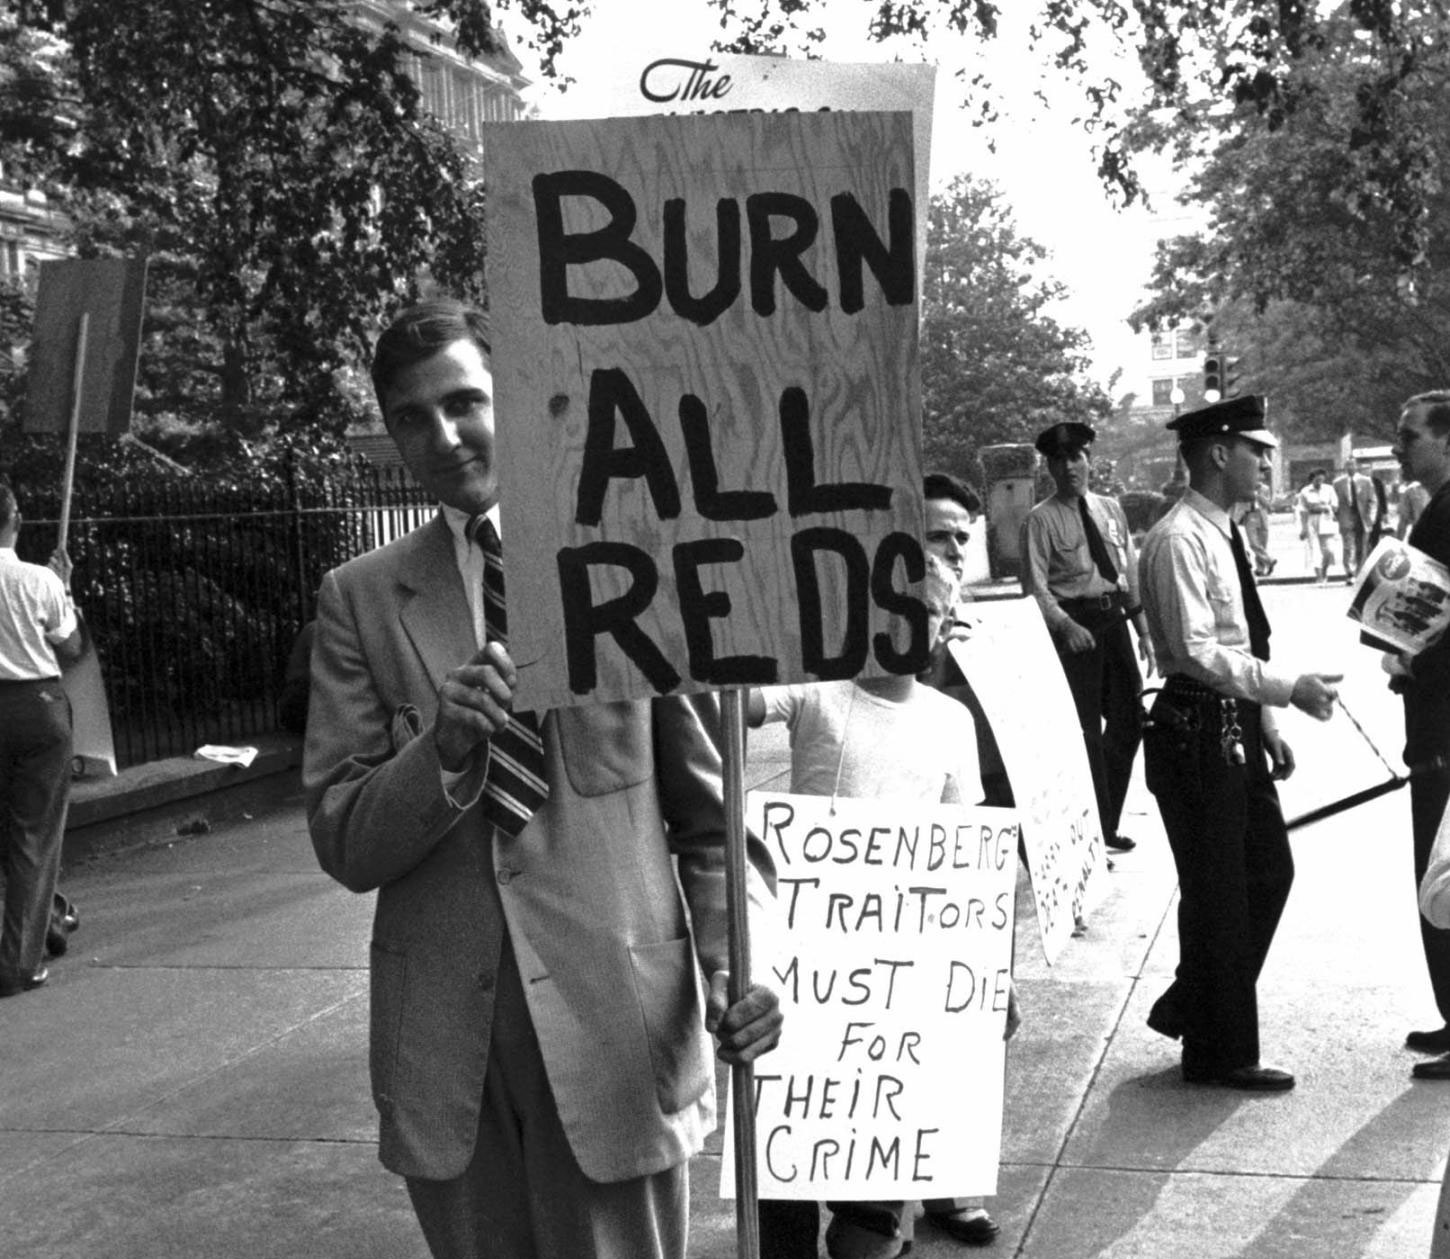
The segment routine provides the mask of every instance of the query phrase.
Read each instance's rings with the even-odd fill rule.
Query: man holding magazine
[[[1410,783],[1416,886],[1425,874],[1436,833],[1450,797],[1450,638],[1447,634],[1412,657],[1388,656],[1392,687],[1403,695],[1407,733],[1404,759],[1413,771]],[[1450,565],[1450,390],[1412,396],[1403,407],[1393,451],[1400,463],[1404,481],[1418,480],[1430,494],[1429,501],[1406,541],[1442,564]],[[1450,1080],[1450,930],[1435,926],[1421,914],[1421,931],[1427,966],[1443,1026],[1432,1031],[1412,1031],[1406,1038],[1406,1048],[1442,1055],[1416,1064],[1412,1072],[1415,1077]]]

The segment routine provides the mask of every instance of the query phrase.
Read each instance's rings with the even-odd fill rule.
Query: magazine
[[[1401,540],[1386,537],[1373,549],[1360,570],[1356,590],[1347,614],[1363,626],[1366,635],[1379,645],[1412,657],[1440,638],[1450,624],[1450,568]]]

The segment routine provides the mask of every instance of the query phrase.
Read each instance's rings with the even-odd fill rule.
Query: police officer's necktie
[[[1105,580],[1116,585],[1118,580],[1118,572],[1102,536],[1089,511],[1086,495],[1079,498],[1081,519],[1090,555],[1098,571]]]
[[[513,713],[508,726],[492,735],[489,742],[489,760],[481,805],[488,820],[512,837],[517,835],[550,793],[544,774],[544,756],[538,716],[532,712]],[[504,580],[499,537],[491,521],[485,515],[476,515],[469,520],[466,535],[480,546],[484,560],[483,599],[486,637],[507,647],[507,617],[504,593]]]
[[[1231,522],[1230,540],[1239,580],[1248,629],[1251,652],[1257,658],[1266,662],[1269,658],[1270,626],[1257,590],[1240,529],[1236,523]]]

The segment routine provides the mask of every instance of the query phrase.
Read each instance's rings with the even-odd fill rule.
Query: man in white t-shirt
[[[770,687],[750,692],[747,713],[750,726],[783,720],[791,731],[791,793],[861,799],[892,799],[923,803],[983,801],[974,718],[964,705],[909,675]],[[914,1219],[905,1202],[830,1202],[833,1218],[825,1236],[830,1259],[895,1259],[912,1249]],[[819,1209],[814,1202],[765,1199],[760,1202],[761,1248],[765,1259],[804,1259],[815,1256]],[[929,562],[926,589],[930,640],[936,644],[953,615],[960,588],[942,564]],[[984,1211],[959,1199],[936,1199],[925,1203],[928,1214],[946,1231],[940,1220],[958,1215],[986,1218]],[[1011,1037],[1019,1019],[1014,988],[1010,997],[1006,1035]],[[979,1229],[982,1241],[990,1241],[996,1230],[991,1221]]]
[[[49,567],[20,561],[15,551],[22,516],[11,488],[0,485],[0,801],[4,810],[4,828],[0,838],[0,862],[5,882],[3,926],[0,930],[0,998],[41,987],[49,977],[44,961],[46,937],[58,874],[69,794],[72,753],[71,709],[60,683],[60,668],[79,659],[84,649],[82,631],[67,588],[71,563],[62,551],[53,556]]]

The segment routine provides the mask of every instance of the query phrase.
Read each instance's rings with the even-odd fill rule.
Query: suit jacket
[[[1413,661],[1408,685],[1404,691],[1407,740],[1403,758],[1411,765],[1442,755],[1450,755],[1450,633],[1419,652]],[[1443,564],[1450,565],[1450,483],[1446,483],[1431,497],[1408,537],[1407,542]]]
[[[1352,531],[1357,524],[1367,531],[1374,525],[1378,515],[1378,504],[1373,482],[1368,475],[1357,473],[1351,478],[1348,473],[1342,473],[1332,481],[1337,501],[1336,516],[1338,528],[1342,532]],[[1359,516],[1356,521],[1356,508]]]
[[[446,521],[441,517],[327,575],[320,590],[304,771],[310,831],[321,866],[351,890],[378,890],[372,945],[370,1068],[384,1165],[404,1175],[443,1180],[461,1174],[473,1152],[493,1015],[493,996],[504,930],[509,932],[558,1111],[581,1169],[596,1181],[622,1180],[672,1167],[697,1152],[715,1121],[712,1051],[704,1027],[700,974],[728,966],[721,784],[712,695],[562,709],[542,721],[551,796],[517,838],[509,839],[478,816],[487,752],[446,792],[431,730],[443,676],[476,652],[472,624]],[[752,901],[769,900],[770,860],[752,838]]]

